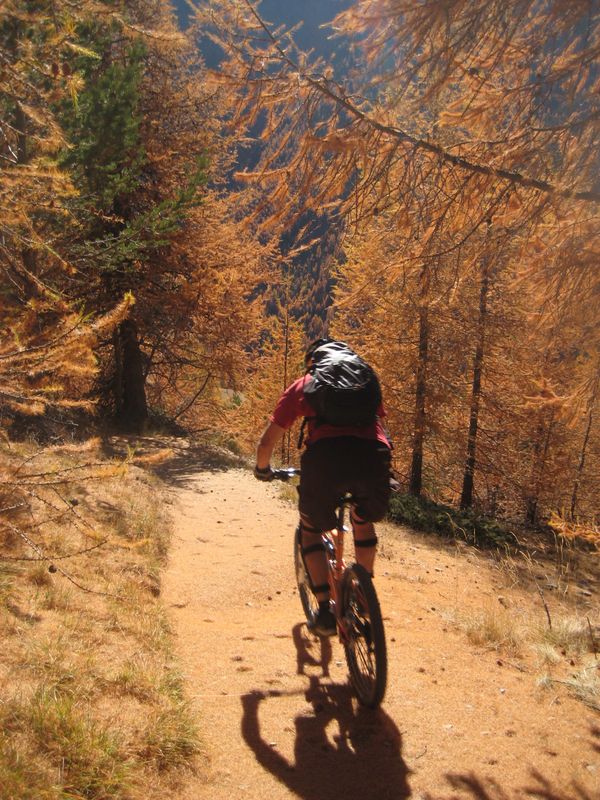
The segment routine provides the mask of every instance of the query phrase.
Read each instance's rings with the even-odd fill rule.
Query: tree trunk
[[[485,350],[485,340],[487,313],[487,303],[489,288],[489,254],[486,254],[482,261],[481,281],[479,307],[479,314],[477,326],[477,342],[474,360],[469,424],[465,465],[460,504],[461,509],[472,507],[474,486],[474,475],[476,464],[476,450],[481,394],[481,381]]]
[[[289,304],[286,298],[286,312],[284,326],[284,352],[283,375],[283,390],[287,389],[288,381],[289,341],[290,329]],[[282,463],[289,464],[290,458],[290,443],[291,431],[287,430],[283,437],[281,447],[281,453]]]
[[[600,379],[600,370],[596,375],[588,403],[586,427],[575,478],[573,486],[570,510],[570,520],[575,519],[579,488],[586,461],[587,449],[593,422],[593,414],[596,402]]]
[[[29,155],[27,125],[27,118],[20,103],[17,103],[15,109],[15,127],[18,132],[17,141],[17,164],[24,165],[29,162]],[[26,270],[35,275],[36,269],[36,254],[34,249],[24,245],[21,250],[21,257]],[[28,286],[28,294],[38,295],[39,291],[33,280],[26,278]]]
[[[27,122],[25,114],[20,103],[17,103],[15,110],[15,128],[18,133],[17,142],[17,162],[19,165],[26,164],[28,160],[27,135]]]
[[[114,385],[115,411],[117,422],[124,430],[135,433],[141,433],[147,420],[148,414],[145,390],[145,384],[142,353],[139,344],[136,325],[133,320],[127,319],[120,324],[114,335],[115,364]]]
[[[525,500],[525,520],[527,525],[534,526],[538,523],[538,514],[539,494],[544,474],[546,462],[555,420],[555,412],[551,409],[547,421],[544,420],[545,413],[543,412],[537,430],[530,481],[530,491]]]
[[[419,344],[418,361],[416,375],[415,410],[412,457],[409,490],[410,494],[417,496],[421,495],[422,485],[423,449],[425,434],[426,410],[426,399],[428,360],[429,328],[429,309],[427,304],[423,303],[419,310]]]

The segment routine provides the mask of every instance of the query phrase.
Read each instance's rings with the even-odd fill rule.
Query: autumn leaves
[[[255,3],[211,2],[202,22],[210,24],[226,55],[222,71],[245,90],[238,107],[240,125],[263,114],[269,142],[251,176],[271,204],[273,226],[304,213],[333,215],[345,229],[343,255],[338,266],[331,330],[364,350],[380,371],[386,389],[397,460],[409,490],[536,521],[557,507],[591,519],[597,491],[598,434],[593,421],[599,363],[597,280],[592,265],[597,258],[597,135],[600,26],[588,7],[532,0],[412,4],[358,0],[332,22],[339,49],[352,54],[354,66],[341,73],[297,50],[290,32],[267,25]],[[538,388],[552,386],[552,403]]]
[[[242,440],[260,424],[271,399],[296,369],[305,329],[314,335],[327,313],[330,333],[349,338],[379,368],[386,391],[397,462],[409,490],[534,520],[553,509],[588,518],[595,508],[600,440],[595,413],[600,359],[597,251],[598,20],[587,5],[535,0],[408,4],[387,0],[357,0],[331,24],[342,58],[330,65],[297,49],[292,32],[269,25],[251,0],[212,0],[198,5],[183,36],[168,9],[141,1],[129,4],[127,20],[99,3],[53,4],[53,17],[33,8],[24,16],[8,4],[0,28],[6,88],[2,96],[2,295],[8,330],[1,342],[4,407],[44,409],[41,399],[96,400],[131,428],[141,430],[154,410],[195,427],[221,427]],[[102,336],[81,335],[89,354],[77,354],[78,381],[35,373],[25,380],[14,354],[51,345],[105,316]],[[195,43],[208,35],[224,54],[218,70],[205,70]],[[316,237],[323,247],[315,294],[305,247]],[[322,288],[333,284],[334,309],[326,313]],[[235,154],[251,144],[243,166]]]

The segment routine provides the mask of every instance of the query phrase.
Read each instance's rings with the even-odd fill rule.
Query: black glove
[[[265,481],[273,481],[273,474],[272,470],[270,466],[262,469],[255,465],[254,471],[254,475],[258,480]]]

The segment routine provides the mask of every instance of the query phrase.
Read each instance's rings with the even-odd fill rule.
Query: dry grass
[[[524,633],[514,616],[503,610],[491,606],[468,614],[460,614],[454,615],[453,621],[466,635],[471,644],[478,647],[505,652],[512,655],[517,655],[521,653],[524,641]]]
[[[285,502],[297,506],[298,502],[297,479],[296,481],[286,482],[281,482],[278,487],[278,496]]]
[[[453,614],[450,621],[462,630],[472,644],[518,653],[526,643],[534,649],[550,664],[559,657],[580,657],[595,650],[596,643],[590,632],[589,620],[576,616],[557,616],[552,619],[552,628],[546,623],[523,612],[518,614],[491,606],[474,612]]]
[[[592,662],[577,671],[567,683],[570,691],[587,705],[600,712],[600,672],[597,662]]]
[[[582,667],[569,675],[566,679],[558,679],[549,674],[543,675],[538,681],[538,685],[543,689],[551,689],[558,685],[565,686],[570,693],[572,695],[594,710],[600,711],[600,668],[597,661],[591,661]]]
[[[506,552],[498,551],[493,555],[496,574],[504,586],[511,589],[517,588],[532,594],[536,591],[543,600],[558,598],[572,605],[586,597],[591,597],[589,590],[600,582],[600,560],[597,552],[591,551],[582,541],[570,540],[555,534],[553,541],[539,533],[530,533],[523,543],[523,548],[518,552]]]
[[[569,616],[552,619],[552,627],[548,626],[543,629],[535,628],[537,639],[535,646],[537,654],[552,654],[544,662],[546,666],[556,668],[540,677],[539,683],[544,689],[560,685],[566,687],[570,694],[595,710],[600,711],[600,659],[597,650],[597,635],[592,628],[588,617]]]
[[[578,656],[589,651],[592,644],[587,620],[576,617],[559,617],[552,621],[552,627],[546,626],[537,626],[535,632],[540,640],[544,643],[566,655],[573,655]]]
[[[561,655],[552,645],[542,642],[532,644],[532,650],[542,665],[552,666],[557,665],[561,662],[562,658]]]
[[[574,696],[594,707],[598,704],[597,689],[598,674],[597,666],[600,662],[600,620],[593,604],[591,588],[596,585],[597,563],[572,544],[559,541],[545,552],[538,540],[539,560],[531,552],[490,554],[491,568],[481,582],[483,591],[487,597],[485,608],[473,609],[471,604],[478,601],[473,594],[462,602],[457,599],[455,609],[447,621],[463,632],[471,644],[479,648],[494,651],[506,657],[517,657],[519,669],[534,675],[541,671],[540,686],[563,686]]]
[[[94,800],[136,800],[177,796],[173,784],[177,769],[192,767],[199,745],[193,719],[189,712],[171,647],[172,639],[164,609],[160,603],[160,570],[168,548],[171,530],[157,479],[133,466],[124,473],[109,463],[99,466],[104,478],[60,483],[60,493],[75,511],[30,530],[39,548],[55,556],[59,571],[48,571],[48,561],[0,560],[0,629],[4,642],[0,659],[0,796],[7,800],[62,800],[67,797]],[[69,470],[69,476],[79,474],[79,464],[91,454],[68,451],[37,454],[28,465],[39,472]],[[0,557],[14,559],[32,557],[32,552],[17,536],[0,540]],[[32,518],[51,517],[45,502],[49,495],[38,494],[31,508]],[[106,544],[83,555],[63,557],[106,540]],[[31,456],[25,447],[11,448],[10,458]],[[54,504],[64,509],[68,504],[55,497]],[[101,464],[98,453],[91,457]]]
[[[553,614],[550,626],[545,619],[541,623],[538,608],[532,603],[530,611],[511,612],[491,607],[472,612],[456,612],[447,617],[447,621],[462,630],[471,644],[477,647],[491,650],[510,657],[518,657],[520,661],[519,668],[526,671],[533,671],[542,667],[546,670],[538,679],[538,686],[544,689],[563,687],[573,696],[595,710],[600,710],[600,657],[597,651],[597,640],[588,618],[570,614],[563,615]],[[535,660],[531,662],[532,653]]]

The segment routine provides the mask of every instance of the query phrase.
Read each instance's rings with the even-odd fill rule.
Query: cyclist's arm
[[[286,430],[290,428],[298,417],[302,415],[301,401],[303,397],[303,378],[299,378],[287,388],[280,398],[268,424],[261,436],[257,447],[255,475],[257,470],[260,472],[266,470],[270,467],[270,461],[273,451],[282,438]],[[269,479],[268,476],[261,479]]]
[[[274,422],[270,422],[262,433],[258,443],[256,455],[256,466],[260,469],[265,469],[269,467],[272,454],[276,446],[281,440],[285,432],[284,428]]]

